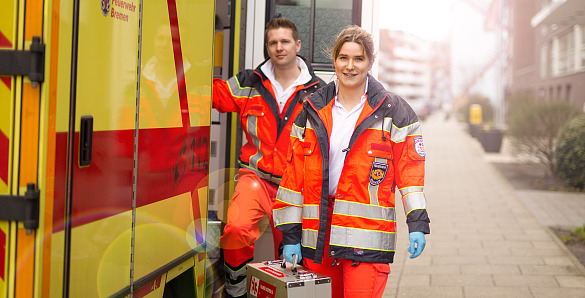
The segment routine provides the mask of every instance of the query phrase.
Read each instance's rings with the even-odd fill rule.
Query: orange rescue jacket
[[[247,142],[241,149],[241,153],[238,161],[241,167],[254,171],[259,177],[279,185],[285,165],[285,158],[289,145],[289,136],[293,121],[302,108],[302,102],[307,95],[312,93],[325,84],[315,75],[309,63],[301,57],[306,64],[312,77],[311,81],[304,85],[299,85],[288,100],[281,114],[270,82],[261,70],[261,66],[269,60],[266,60],[254,70],[244,70],[226,82],[220,79],[215,79],[213,83],[213,107],[220,112],[236,112],[240,114],[240,120]]]
[[[288,163],[279,188],[273,211],[275,226],[283,232],[283,244],[302,243],[302,255],[320,264],[323,253],[327,253],[329,257],[374,263],[391,263],[395,252],[396,230],[394,193],[396,188],[400,190],[410,232],[419,231],[426,234],[430,233],[425,197],[423,192],[425,156],[421,130],[416,114],[404,99],[387,91],[370,75],[366,103],[360,115],[346,152],[345,162],[338,184],[331,223],[330,247],[328,252],[324,252],[329,190],[329,140],[332,124],[332,107],[336,93],[336,85],[332,82],[307,98],[303,110],[296,119],[291,132],[291,145],[287,158]]]

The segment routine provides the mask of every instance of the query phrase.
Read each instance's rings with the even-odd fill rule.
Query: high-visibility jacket
[[[285,159],[289,144],[289,137],[292,124],[296,116],[302,109],[302,102],[307,95],[313,93],[325,84],[314,73],[309,63],[302,56],[312,77],[310,81],[303,85],[299,85],[288,100],[281,114],[271,84],[261,68],[268,60],[264,61],[254,70],[244,70],[226,82],[220,79],[215,79],[213,83],[213,107],[220,112],[236,112],[240,114],[242,128],[245,134],[247,142],[242,147],[238,162],[240,166],[251,170],[265,180],[278,184],[286,164]]]
[[[392,93],[388,93],[379,82],[369,75],[367,99],[350,140],[345,159],[334,200],[328,256],[332,258],[337,258],[374,263],[391,263],[395,252],[396,230],[394,193],[396,188],[400,190],[410,232],[419,231],[425,233],[430,233],[425,196],[423,192],[425,156],[421,130],[416,114],[404,99]],[[283,232],[283,244],[302,243],[302,255],[320,264],[324,251],[329,193],[329,138],[332,128],[332,108],[336,91],[333,81],[306,99],[303,110],[295,120],[291,133],[291,145],[287,158],[288,164],[281,182],[273,209],[275,226]]]

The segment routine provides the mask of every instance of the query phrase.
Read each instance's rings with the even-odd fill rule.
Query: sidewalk
[[[585,269],[555,237],[546,226],[558,224],[565,215],[551,211],[550,207],[557,198],[546,192],[516,192],[509,183],[488,161],[479,143],[466,133],[463,126],[453,120],[445,121],[441,114],[436,114],[423,123],[423,130],[427,160],[425,190],[431,222],[431,235],[427,235],[427,245],[423,254],[414,260],[407,258],[408,234],[401,202],[397,201],[398,241],[396,255],[384,297],[585,297]],[[575,202],[570,209],[582,215],[585,209],[579,210],[580,198],[571,197]]]

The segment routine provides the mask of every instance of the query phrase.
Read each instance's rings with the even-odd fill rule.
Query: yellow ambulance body
[[[211,101],[213,70],[215,0],[102,0],[98,1],[28,0],[3,0],[0,5],[0,177],[0,209],[7,210],[0,219],[0,297],[160,297],[177,276],[186,276],[193,286],[190,293],[199,297],[208,296],[204,287],[214,278],[205,272]]]

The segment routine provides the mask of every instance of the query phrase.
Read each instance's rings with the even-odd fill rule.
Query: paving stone
[[[555,276],[561,287],[574,288],[585,288],[585,276]]]
[[[492,275],[456,275],[440,274],[435,275],[431,275],[431,285],[434,286],[494,286]]]
[[[464,293],[464,297],[469,298],[481,297],[482,298],[532,298],[533,296],[530,291],[527,287],[466,287],[463,289]]]
[[[509,286],[516,287],[533,286],[558,287],[559,285],[554,276],[535,276],[513,275],[496,275],[494,277],[495,285],[499,287],[505,287]]]
[[[581,272],[575,267],[571,264],[563,266],[549,265],[520,265],[520,269],[523,275],[581,275]]]
[[[538,298],[548,298],[552,297],[557,298],[581,298],[585,297],[585,289],[581,288],[566,288],[544,287],[531,287],[530,289],[533,294],[533,297]]]
[[[484,265],[461,265],[460,267],[461,273],[466,274],[482,274],[503,275],[522,275],[519,266],[515,265],[502,265],[486,264]]]

